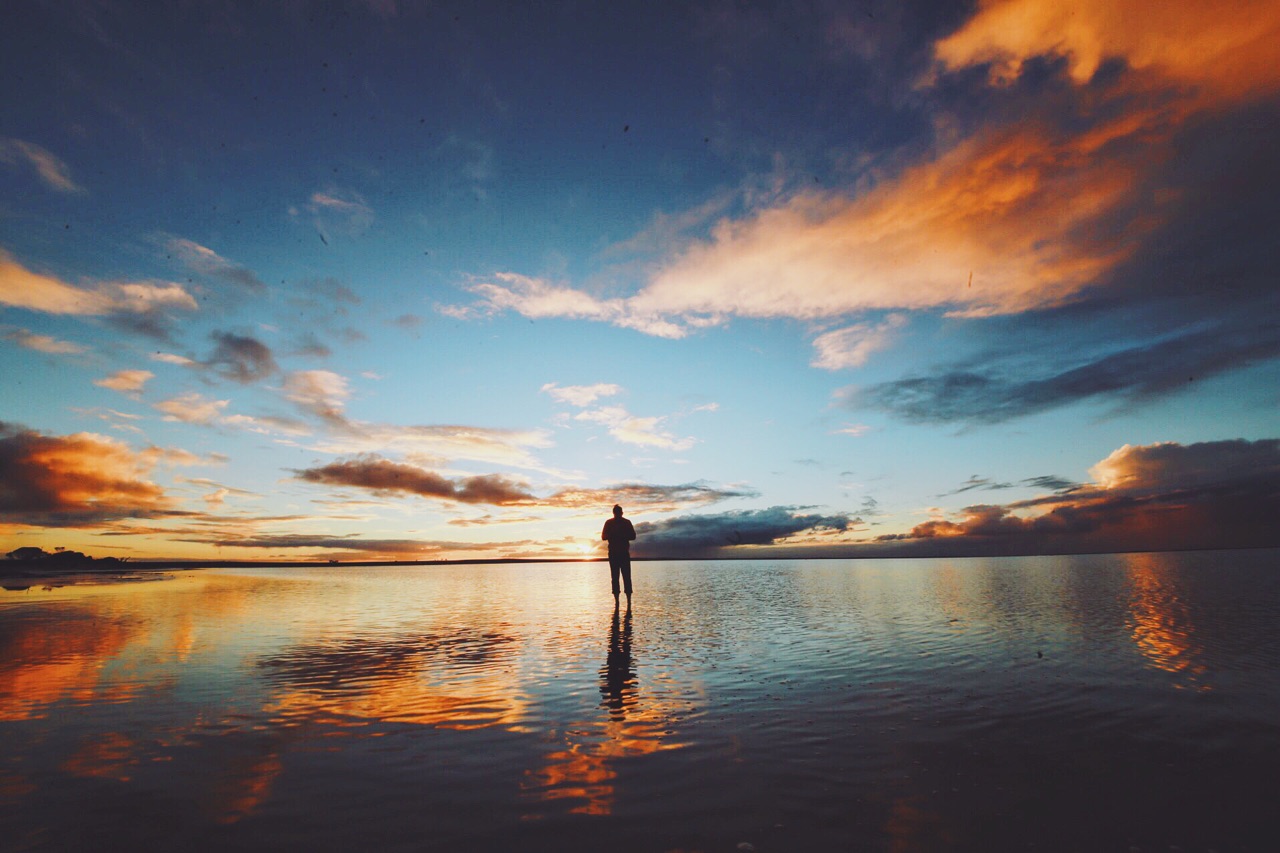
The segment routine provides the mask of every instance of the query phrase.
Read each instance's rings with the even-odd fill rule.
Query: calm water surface
[[[0,593],[0,846],[7,849],[637,851],[931,850],[1280,850],[1280,551],[963,560],[637,563],[634,602],[615,611],[604,564],[199,571],[150,582]]]

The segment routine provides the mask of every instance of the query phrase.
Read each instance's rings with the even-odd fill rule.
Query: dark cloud
[[[230,283],[252,295],[261,295],[267,291],[265,283],[249,268],[224,258],[212,249],[190,240],[178,237],[170,237],[163,242],[170,256],[175,256],[189,269],[198,274]]]
[[[776,506],[760,510],[745,510],[708,515],[692,515],[636,524],[637,539],[636,552],[648,556],[672,556],[714,555],[732,547],[745,545],[768,546],[783,538],[810,531],[844,531],[855,521],[843,513],[829,516],[798,514],[798,507]]]
[[[352,344],[367,341],[368,337],[365,333],[354,327],[346,326],[333,331],[333,335],[344,343]]]
[[[242,266],[229,265],[212,269],[201,270],[207,274],[233,284],[257,296],[266,292],[266,286],[252,270]]]
[[[379,494],[410,494],[465,503],[503,505],[536,503],[538,499],[518,483],[498,475],[488,475],[465,477],[451,480],[436,473],[413,465],[394,462],[373,454],[364,454],[351,459],[339,461],[320,467],[295,471],[299,480],[319,484],[367,489]]]
[[[304,332],[298,336],[295,346],[290,355],[313,358],[327,358],[332,355],[332,349],[324,343],[312,332]]]
[[[1187,91],[1170,89],[1161,97],[1135,84],[1141,73],[1122,65],[1104,67],[1087,87],[1064,79],[1059,58],[1033,62],[1008,86],[990,87],[986,73],[945,76],[933,95],[979,127],[1035,121],[1057,136],[1089,138],[1121,116],[1150,125],[1148,131],[1111,140],[1104,149],[1070,163],[1110,162],[1120,166],[1129,186],[1113,209],[1085,223],[1090,234],[1079,243],[1097,256],[1119,258],[1087,287],[1057,306],[1009,316],[966,320],[956,340],[971,334],[980,352],[847,394],[849,404],[876,408],[913,423],[997,423],[1081,402],[1134,408],[1211,379],[1280,358],[1280,329],[1272,319],[1280,312],[1275,270],[1280,267],[1275,199],[1280,192],[1280,124],[1273,119],[1280,104],[1274,94],[1208,110],[1177,105]]]
[[[104,318],[106,323],[113,328],[129,335],[136,335],[167,344],[175,344],[174,330],[177,326],[176,318],[168,311],[157,306],[144,311],[123,312],[109,315]]]
[[[255,382],[269,377],[278,370],[278,366],[269,347],[255,338],[224,332],[213,332],[210,337],[217,343],[213,352],[202,364],[222,377],[244,384]]]
[[[119,518],[152,517],[173,514],[165,490],[145,478],[157,459],[155,454],[137,453],[117,440],[87,432],[62,436],[47,435],[0,421],[0,519],[13,523],[54,527],[81,526]]]
[[[1069,491],[1078,488],[1080,485],[1059,477],[1048,475],[1028,478],[1015,482],[1000,482],[974,474],[958,488],[939,494],[938,497],[945,497],[975,490],[993,491],[1014,488],[1021,486],[1026,487],[1048,489],[1056,492]]]
[[[911,377],[873,385],[850,393],[845,401],[852,406],[870,406],[914,423],[941,423],[956,422],[997,423],[1090,399],[1126,403],[1133,403],[1157,398],[1189,388],[1195,382],[1280,356],[1280,326],[1269,317],[1248,322],[1220,325],[1129,348],[1089,360],[1056,373],[1029,377],[994,368],[984,371],[950,369],[935,375]]]
[[[995,490],[1012,488],[1015,484],[998,482],[994,481],[989,478],[984,478],[977,475],[972,475],[966,482],[957,488],[947,492],[942,493],[937,497],[943,497],[962,493],[967,491],[976,490]]]
[[[1021,484],[1033,487],[1047,489],[1057,492],[1069,492],[1080,488],[1081,484],[1070,481],[1063,478],[1051,475],[1043,475],[1022,480]]]
[[[426,323],[425,318],[419,315],[410,313],[406,313],[398,316],[391,321],[391,324],[399,327],[407,331],[414,332],[420,329]]]
[[[383,494],[409,494],[475,504],[514,505],[577,509],[595,507],[606,509],[617,503],[627,506],[638,506],[653,511],[666,511],[681,507],[698,506],[739,497],[756,497],[757,493],[748,489],[717,488],[702,482],[675,485],[623,484],[597,489],[573,487],[558,490],[546,497],[538,497],[521,484],[496,474],[450,479],[432,471],[410,464],[391,461],[375,454],[364,454],[320,467],[296,471],[299,480],[315,483],[360,488]]]
[[[331,276],[318,279],[311,279],[300,283],[301,289],[329,303],[333,312],[345,314],[346,310],[342,305],[360,305],[361,301],[359,295],[340,279]],[[314,307],[315,301],[294,299],[293,304]]]
[[[1092,469],[1097,483],[1067,487],[1058,494],[1001,505],[984,504],[965,507],[959,520],[936,519],[918,525],[909,533],[878,537],[879,543],[913,541],[917,553],[1058,553],[1280,546],[1280,439],[1249,441],[1239,439],[1182,445],[1174,443],[1122,447]],[[1019,510],[1044,510],[1038,515],[1018,515]]]

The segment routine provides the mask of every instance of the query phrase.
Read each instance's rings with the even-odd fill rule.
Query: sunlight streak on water
[[[416,849],[730,849],[746,838],[762,851],[854,846],[864,849],[1093,849],[1149,845],[1242,849],[1253,834],[1280,829],[1269,814],[1280,728],[1274,712],[1280,697],[1280,577],[1276,551],[1219,554],[1125,555],[988,560],[638,563],[636,599],[615,609],[603,565],[585,564],[199,571],[155,582],[10,592],[0,599],[0,720],[6,762],[0,768],[0,829],[17,849],[78,849],[107,836],[144,848],[225,849],[412,847]],[[1211,802],[1214,808],[1170,808],[1189,799]]]

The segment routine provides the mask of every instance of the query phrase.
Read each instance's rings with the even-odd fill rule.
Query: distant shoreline
[[[86,558],[80,561],[62,563],[46,559],[28,560],[0,560],[0,588],[11,591],[21,591],[32,587],[121,582],[150,579],[162,573],[201,569],[256,568],[336,568],[445,566],[577,563],[606,563],[606,557],[584,558],[475,558],[448,560],[200,560],[163,559],[124,561],[112,558]],[[971,553],[949,554],[890,554],[881,552],[856,555],[819,555],[805,556],[774,554],[719,556],[688,556],[632,557],[634,562],[682,561],[716,562],[746,560],[870,560],[893,559],[968,559],[1073,556],[1146,553],[1189,553],[1199,551],[1242,551],[1275,549],[1275,545],[1226,548],[1167,549],[1156,551],[1146,549],[1060,553],[991,554]]]

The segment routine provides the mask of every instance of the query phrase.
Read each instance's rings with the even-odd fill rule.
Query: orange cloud
[[[1036,121],[978,134],[930,162],[914,166],[856,198],[807,192],[741,221],[721,221],[710,240],[685,252],[630,301],[636,313],[711,315],[729,311],[743,316],[818,319],[878,309],[919,309],[943,307],[968,315],[1016,312],[1065,303],[1127,255],[1129,248],[1095,223],[1126,200],[1140,172],[1137,162],[1102,155],[1103,146],[1134,138],[1145,128],[1127,117],[1105,124],[1087,137],[1063,137]]]
[[[880,541],[946,539],[980,544],[988,550],[1016,553],[1059,553],[1088,550],[1097,552],[1239,547],[1270,547],[1280,544],[1274,521],[1280,514],[1280,439],[1249,441],[1240,439],[1183,445],[1171,442],[1142,446],[1124,445],[1090,470],[1096,482],[1044,497],[1002,505],[976,505],[965,508],[959,520],[934,519],[916,526],[908,536],[884,535]]]
[[[1280,41],[1280,6],[1269,0],[1213,0],[1209,2],[1153,3],[1148,0],[1088,0],[1068,4],[1046,0],[988,0],[960,30],[935,44],[935,55],[950,70],[989,63],[996,83],[1016,77],[1026,59],[1043,55],[1065,56],[1072,80],[1083,85],[1107,59],[1122,58],[1130,68],[1164,78],[1175,84],[1197,87],[1210,97],[1234,99],[1274,89],[1280,82],[1280,64],[1276,58],[1276,46]]]
[[[152,406],[165,414],[164,420],[200,424],[211,423],[220,417],[223,409],[229,404],[230,400],[209,400],[194,392],[188,392],[178,397],[158,402]]]
[[[0,423],[0,518],[13,522],[64,526],[111,518],[152,515],[166,510],[170,504],[162,488],[144,478],[157,459],[154,454],[136,453],[117,439],[91,433],[80,433],[64,436],[47,435]]]
[[[1150,149],[1151,128],[1168,121],[1167,111],[1153,106],[1097,122],[1089,133],[1073,137],[1033,118],[1013,126],[979,132],[932,160],[913,166],[858,196],[804,191],[741,219],[719,221],[708,241],[694,245],[668,263],[635,296],[606,302],[570,289],[515,277],[477,287],[489,310],[514,310],[531,317],[557,316],[599,320],[661,336],[680,337],[692,329],[721,323],[730,316],[819,320],[878,310],[942,308],[969,316],[1017,312],[1067,303],[1131,253],[1138,239],[1154,222],[1131,222],[1124,230],[1102,220],[1122,210],[1137,183],[1160,154]],[[821,366],[850,366],[871,351],[827,333],[814,362]],[[887,335],[888,327],[866,328],[868,336]]]
[[[4,250],[0,249],[0,305],[26,309],[50,314],[92,316],[123,313],[142,314],[165,308],[197,309],[195,299],[181,286],[175,283],[127,283],[105,282],[86,288],[68,284],[56,278],[31,271],[17,262]]]
[[[1276,91],[1280,74],[1274,46],[1280,42],[1280,6],[1272,2],[1152,4],[1120,0],[1088,0],[1082,5],[1036,0],[990,0],[961,29],[934,45],[942,73],[990,62],[996,85],[1016,79],[1026,61],[1045,55],[1065,56],[1070,81],[1084,85],[1108,59],[1127,64],[1107,85],[1067,87],[1048,102],[1023,105],[1012,122],[991,122],[954,142],[945,118],[939,120],[937,155],[851,192],[799,191],[737,218],[722,217],[707,238],[673,254],[638,292],[627,298],[603,299],[567,286],[506,273],[474,288],[488,311],[513,310],[531,317],[558,316],[601,321],[673,338],[736,316],[823,321],[873,311],[941,309],[960,316],[979,316],[1051,308],[1080,298],[1126,260],[1171,216],[1178,198],[1146,184],[1173,155],[1173,136],[1199,111]],[[859,344],[873,329],[826,333],[816,340],[815,366],[833,369],[857,366],[875,346]]]
[[[305,410],[311,412],[324,419],[345,424],[343,413],[344,403],[350,392],[347,379],[339,374],[325,370],[294,371],[285,377],[284,389],[285,397]]]
[[[146,382],[155,376],[152,372],[145,370],[120,370],[108,377],[94,381],[95,385],[124,393],[136,394],[141,391]]]
[[[0,337],[13,342],[25,348],[50,354],[69,355],[81,354],[87,351],[86,347],[75,343],[59,340],[50,336],[33,333],[26,329],[18,328],[8,328],[0,332]]]
[[[498,505],[527,504],[537,499],[521,485],[500,475],[471,476],[451,480],[434,472],[408,464],[394,462],[371,454],[297,472],[298,479],[312,483],[363,488],[382,494],[411,494],[466,503],[482,503]]]

